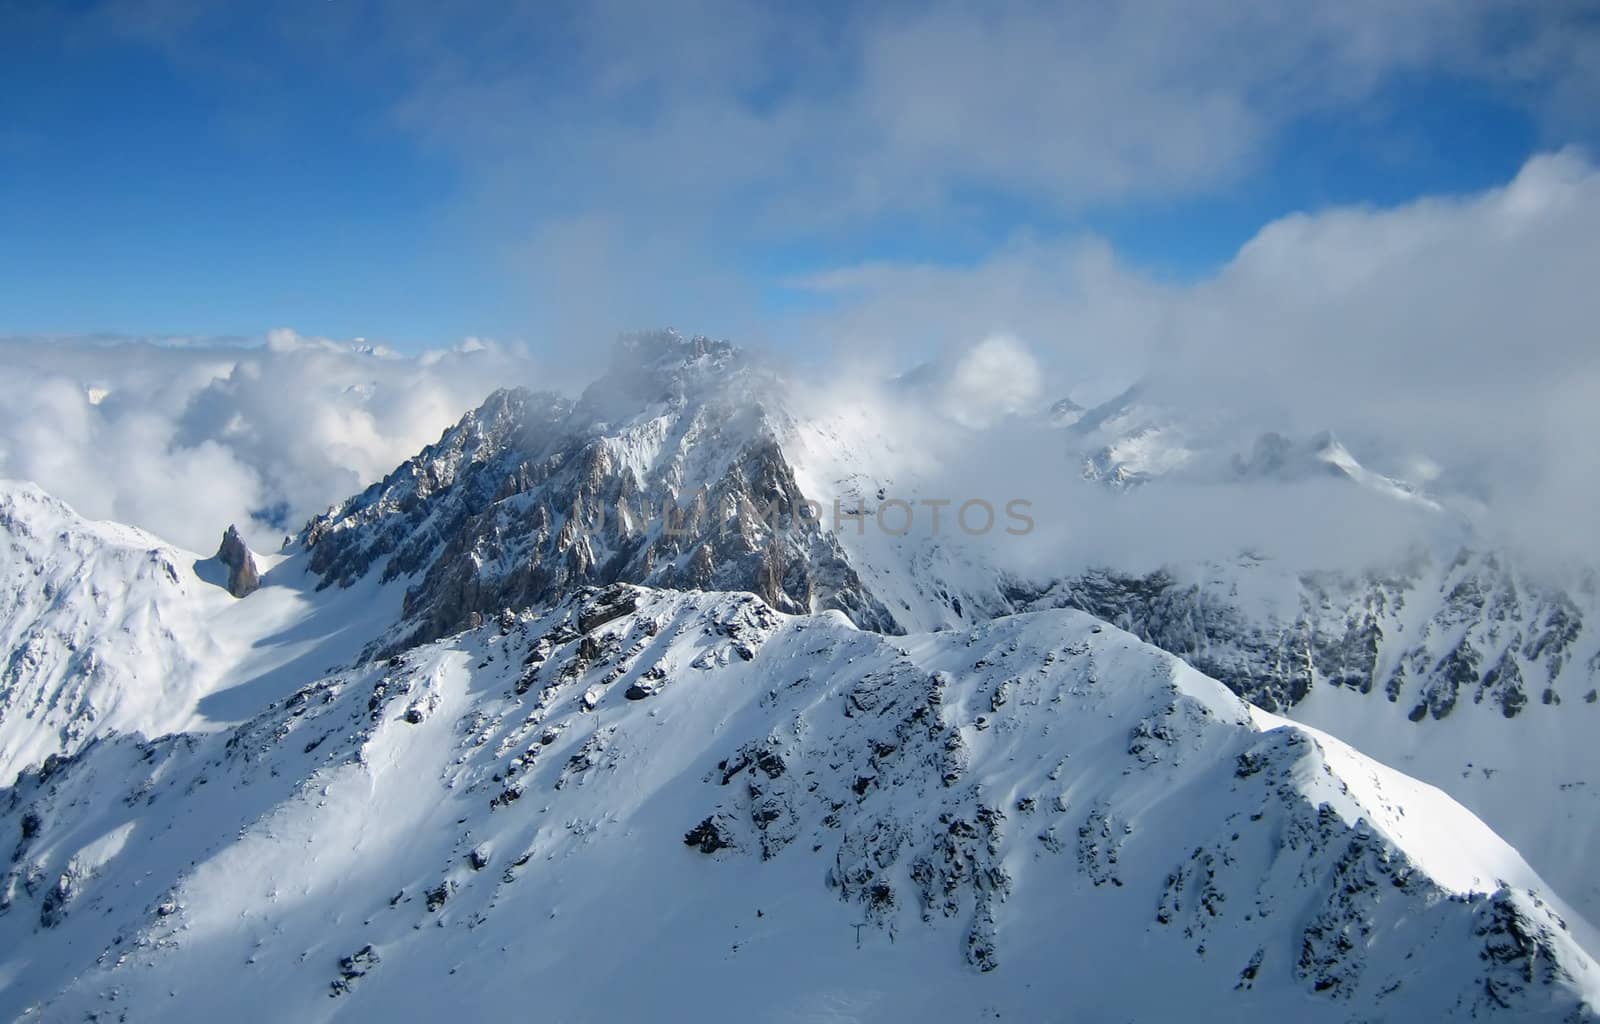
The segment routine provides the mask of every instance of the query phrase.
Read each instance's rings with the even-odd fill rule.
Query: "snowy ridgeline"
[[[1589,1019],[1600,990],[1595,938],[1504,842],[1443,794],[1369,761],[1337,741],[1250,708],[1217,683],[1127,634],[1071,609],[1014,616],[965,630],[893,638],[856,630],[839,613],[788,617],[750,595],[677,594],[620,586],[575,597],[549,613],[515,616],[308,684],[236,729],[153,740],[107,737],[0,792],[0,829],[18,839],[0,895],[0,1014],[27,1019],[255,1018],[604,1020],[694,1016],[768,1020],[1179,1019]]]

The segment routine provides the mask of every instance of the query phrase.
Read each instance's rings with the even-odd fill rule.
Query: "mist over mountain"
[[[1004,493],[1030,489],[1059,504],[1083,544],[1154,553],[1151,565],[1179,556],[1224,557],[1244,545],[1272,544],[1312,569],[1388,557],[1426,532],[1388,501],[1360,502],[1351,488],[1286,499],[1281,475],[1243,502],[1211,488],[1268,433],[1305,445],[1329,432],[1365,474],[1444,505],[1465,530],[1553,570],[1600,555],[1573,517],[1600,497],[1595,464],[1578,438],[1592,435],[1596,357],[1586,327],[1600,315],[1584,274],[1540,261],[1541,251],[1579,251],[1600,225],[1600,174],[1576,151],[1533,158],[1510,184],[1452,203],[1422,201],[1388,210],[1336,209],[1270,223],[1211,279],[1177,287],[1143,279],[1134,267],[1027,246],[970,275],[871,267],[811,284],[843,300],[828,316],[795,323],[831,347],[801,355],[787,345],[744,349],[781,367],[797,407],[863,406],[875,436],[924,447],[954,485]],[[573,397],[605,370],[604,356],[472,340],[455,348],[406,357],[363,342],[336,342],[278,331],[264,347],[14,338],[0,344],[18,385],[0,413],[0,473],[37,481],[94,515],[127,520],[200,549],[222,521],[236,522],[263,546],[385,473],[497,387],[510,383]],[[1094,498],[1052,489],[1076,473],[1039,475],[1052,456],[1041,419],[1063,399],[1094,412],[1068,429],[1071,445],[1095,444],[1090,475],[1138,483],[1158,473],[1184,489],[1182,530],[1168,529],[1153,501],[1094,508]],[[1523,358],[1514,338],[1539,337],[1538,358]]]

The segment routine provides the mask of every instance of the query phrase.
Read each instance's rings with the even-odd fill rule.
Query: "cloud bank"
[[[505,383],[537,383],[534,367],[524,352],[474,340],[414,357],[276,330],[259,347],[121,339],[0,339],[0,477],[30,479],[91,517],[132,523],[191,550],[210,555],[227,524],[238,524],[257,548],[275,549],[279,539],[328,505],[361,489],[430,442],[493,388]]]
[[[1600,227],[1600,168],[1576,150],[1536,156],[1503,188],[1382,208],[1350,207],[1290,216],[1267,225],[1215,274],[1180,284],[1143,276],[1098,238],[1016,243],[969,267],[884,263],[840,267],[791,282],[826,299],[825,309],[771,320],[768,331],[812,340],[807,368],[837,400],[894,408],[902,448],[949,491],[1033,496],[1059,503],[1060,534],[1025,556],[1139,561],[1227,556],[1245,547],[1275,547],[1308,565],[1384,559],[1438,523],[1412,506],[1324,482],[1215,486],[1214,476],[1181,473],[1123,496],[1082,488],[1062,434],[1038,431],[1028,418],[1063,396],[1091,406],[1137,383],[1152,417],[1176,425],[1214,471],[1270,430],[1300,440],[1331,430],[1366,466],[1447,499],[1449,529],[1473,530],[1481,543],[1510,544],[1548,564],[1600,564],[1600,534],[1590,523],[1599,501],[1600,291],[1592,284]],[[504,382],[575,391],[576,375],[553,381],[524,351],[475,341],[412,357],[278,331],[261,346],[29,339],[0,342],[0,474],[32,479],[94,516],[129,521],[203,552],[230,521],[244,525],[260,545],[385,473]]]
[[[1600,502],[1600,461],[1592,450],[1600,431],[1600,292],[1592,280],[1600,245],[1600,168],[1578,151],[1535,156],[1507,185],[1469,196],[1426,199],[1391,208],[1349,207],[1289,216],[1267,225],[1215,274],[1188,284],[1156,281],[1121,263],[1106,244],[1093,238],[1011,245],[972,267],[880,263],[826,271],[794,283],[835,299],[837,307],[810,320],[805,333],[833,341],[836,358],[875,370],[920,345],[985,366],[983,338],[1006,336],[1019,368],[1036,359],[1037,386],[1026,369],[1004,370],[993,378],[1092,405],[1139,383],[1140,403],[1211,451],[1212,469],[1269,430],[1302,439],[1331,430],[1370,468],[1451,497],[1451,516],[1470,525],[1482,543],[1511,544],[1546,563],[1600,562],[1600,534],[1589,521]],[[1095,512],[1080,499],[1034,481],[1033,490],[1055,494],[1087,543],[1114,549],[1222,554],[1293,525],[1282,544],[1303,558],[1339,564],[1351,552],[1370,558],[1416,535],[1415,509],[1393,508],[1317,486],[1289,499],[1284,488],[1204,488],[1180,476]],[[1038,437],[1003,445],[975,441],[970,473],[995,473],[998,451],[1027,449],[1016,462],[1013,489],[1052,457]],[[1062,459],[1059,474],[1077,472]]]

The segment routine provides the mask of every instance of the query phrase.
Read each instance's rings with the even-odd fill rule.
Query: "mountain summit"
[[[408,628],[390,639],[393,647],[433,639],[503,610],[553,603],[578,585],[629,582],[683,589],[749,590],[784,612],[841,610],[864,628],[894,630],[894,619],[866,590],[818,516],[810,515],[767,409],[779,394],[777,383],[729,343],[658,333],[624,338],[615,347],[610,372],[588,387],[577,403],[520,389],[498,391],[428,448],[367,491],[308,524],[301,536],[325,585],[348,586],[374,571],[386,582],[405,577]]]

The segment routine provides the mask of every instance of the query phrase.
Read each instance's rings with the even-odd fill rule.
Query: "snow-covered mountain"
[[[895,638],[857,630],[841,615],[783,616],[752,595],[677,594],[618,587],[498,622],[300,687],[239,728],[205,736],[109,740],[21,780],[7,797],[3,825],[21,837],[4,888],[5,1011],[23,1020],[175,1012],[201,1020],[253,1005],[296,1019],[528,1015],[568,1020],[710,1013],[739,1019],[1041,1019],[1067,1008],[1092,1019],[1591,1019],[1600,984],[1591,932],[1501,839],[1441,793],[1373,763],[1332,738],[1257,711],[1177,660],[1070,609],[1015,616],[967,630]]]
[[[1437,511],[1441,506],[1420,493],[1414,485],[1377,473],[1363,465],[1336,437],[1327,432],[1298,443],[1276,432],[1267,432],[1256,439],[1248,457],[1236,454],[1232,460],[1232,470],[1241,478],[1295,480],[1321,476],[1347,481],[1375,492],[1418,504]]]
[[[1600,908],[1600,888],[1588,853],[1600,840],[1600,751],[1591,740],[1600,721],[1600,636],[1593,627],[1600,614],[1593,583],[1557,589],[1486,554],[1464,553],[1445,565],[1423,558],[1388,575],[1334,573],[1296,574],[1254,559],[1136,576],[1102,571],[1065,579],[1029,606],[1077,606],[1177,655],[1256,704],[1347,738],[1366,753],[1448,791],[1510,840],[1557,888],[1592,915]]]
[[[230,569],[221,559],[183,551],[131,526],[90,521],[30,484],[0,480],[0,737],[0,785],[9,784],[19,769],[56,754],[72,754],[95,737],[124,731],[148,735],[228,724],[253,716],[264,702],[350,658],[395,618],[400,598],[372,585],[327,595],[313,591],[303,555],[257,557],[268,570],[246,603],[228,593]]]
[[[1243,450],[1235,450],[1242,427],[1217,413],[1196,420],[1192,411],[1183,416],[1150,399],[1138,384],[1099,405],[1085,410],[1066,399],[1042,413],[1043,420],[1059,428],[1068,458],[1076,463],[1082,478],[1119,490],[1170,477],[1192,480],[1289,482],[1317,478],[1341,480],[1374,493],[1440,511],[1439,504],[1427,496],[1417,484],[1380,473],[1363,464],[1338,438],[1326,430],[1307,438],[1292,438],[1272,429],[1253,436]]]
[[[514,388],[498,392],[430,447],[379,483],[310,524],[303,536],[312,568],[329,584],[348,586],[376,571],[384,582],[407,577],[406,628],[390,641],[396,648],[458,630],[482,614],[552,602],[578,584],[626,581],[671,587],[754,591],[782,610],[841,609],[865,628],[893,629],[895,620],[864,590],[820,516],[808,514],[767,405],[780,394],[778,383],[730,343],[658,333],[624,338],[613,353],[612,369],[575,403]]]
[[[129,526],[87,522],[33,485],[0,482],[0,642],[5,670],[0,677],[0,779],[9,782],[20,768],[55,753],[74,750],[97,725],[165,730],[185,724],[195,699],[194,688],[215,641],[195,624],[227,603],[227,595],[205,584],[194,571],[197,559]]]
[[[1078,460],[1082,477],[1114,487],[1133,486],[1183,470],[1197,457],[1193,426],[1178,420],[1160,406],[1146,401],[1140,388],[1136,386],[1066,422],[1069,449]]]
[[[1555,584],[1489,552],[1417,557],[1384,571],[1300,572],[1254,557],[1146,571],[1043,560],[1022,575],[958,532],[882,529],[893,503],[945,495],[941,445],[869,404],[807,401],[789,377],[727,343],[660,332],[623,339],[607,373],[576,400],[505,388],[380,482],[314,520],[273,555],[251,554],[232,530],[214,559],[178,550],[130,528],[86,521],[29,485],[0,486],[1,807],[20,837],[0,900],[0,1004],[34,1019],[148,1013],[175,1000],[201,1018],[247,994],[279,1015],[320,1018],[474,1011],[604,1020],[717,998],[716,1015],[797,1019],[1045,1017],[1070,1004],[1090,1019],[1193,1017],[1590,1019],[1596,999],[1600,892],[1585,855],[1600,839],[1600,760],[1592,746],[1600,652],[1594,579]],[[1177,476],[1252,487],[1324,478],[1447,520],[1433,496],[1369,469],[1329,435],[1298,443],[1270,433],[1233,458],[1133,390],[1093,410],[1059,404],[1019,420],[1048,444],[1028,471],[1129,498]],[[981,448],[995,417],[959,416],[942,429]]]

